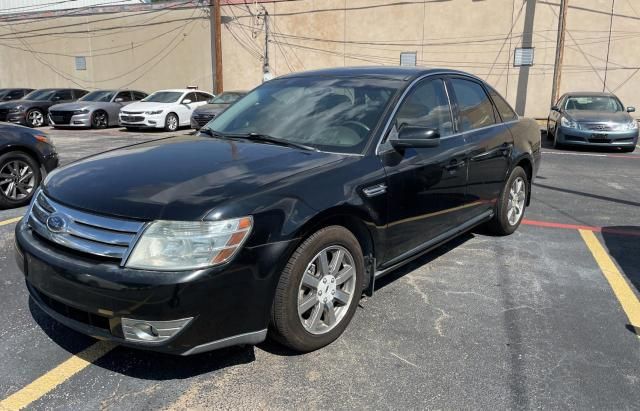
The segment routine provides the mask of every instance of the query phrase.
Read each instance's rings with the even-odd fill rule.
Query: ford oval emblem
[[[53,214],[46,220],[46,225],[49,230],[54,233],[61,233],[66,231],[67,225],[67,221],[64,215],[60,214]]]

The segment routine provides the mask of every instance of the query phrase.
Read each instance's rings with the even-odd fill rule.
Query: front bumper
[[[0,117],[0,121],[17,124],[23,125],[27,125],[26,120],[26,113],[24,112],[4,112]]]
[[[50,125],[54,127],[65,127],[91,128],[91,113],[87,113],[71,115],[67,121],[67,119],[60,121],[56,122],[55,120],[56,118],[49,113],[48,118]]]
[[[192,129],[198,130],[205,126],[211,120],[217,116],[214,114],[210,114],[194,112],[194,113],[191,117],[190,121],[190,125]]]
[[[595,146],[606,147],[632,147],[636,145],[638,140],[638,129],[626,131],[601,131],[577,129],[559,126],[556,135],[557,142],[563,144]]]
[[[165,120],[166,114],[162,113],[157,115],[137,114],[126,114],[120,113],[119,118],[119,124],[124,127],[133,128],[164,128],[165,124]]]
[[[273,297],[282,265],[293,244],[293,240],[244,249],[231,263],[218,268],[183,272],[158,272],[128,269],[111,260],[97,259],[53,244],[35,234],[22,220],[16,227],[16,262],[24,274],[31,297],[51,317],[75,330],[99,339],[109,340],[128,346],[184,355],[189,355],[237,344],[256,344],[265,339]],[[133,341],[125,337],[123,318],[143,322],[158,322],[175,321],[188,318],[193,319],[169,339],[162,341]]]

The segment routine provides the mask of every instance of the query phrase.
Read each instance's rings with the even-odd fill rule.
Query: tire
[[[174,113],[170,113],[166,115],[164,130],[170,132],[174,132],[178,130],[179,126],[179,120],[178,116]]]
[[[557,141],[557,131],[554,130],[553,134],[552,135],[552,147],[555,149],[560,149],[562,148],[562,144]]]
[[[133,127],[125,127],[128,132],[134,132],[138,130],[137,128]]]
[[[97,129],[101,129],[108,128],[109,122],[108,114],[104,111],[103,110],[99,110],[95,112],[94,112],[91,117],[91,128]]]
[[[46,124],[46,120],[43,112],[39,109],[32,109],[27,112],[25,119],[26,123],[28,127],[35,128],[40,127]]]
[[[30,156],[22,152],[15,151],[3,154],[0,158],[0,208],[12,208],[27,205],[30,201],[41,181],[40,167],[37,161]],[[21,181],[22,183],[16,187],[16,181]],[[19,190],[22,186],[25,190]]]
[[[519,226],[523,218],[528,198],[530,194],[527,174],[522,167],[516,166],[512,171],[507,180],[498,200],[496,207],[495,215],[488,225],[491,231],[498,235],[508,235],[513,233]],[[511,207],[513,195],[512,190],[517,191],[517,203],[521,206],[514,209]],[[516,212],[515,219],[512,212]]]
[[[358,241],[350,231],[340,226],[329,226],[318,231],[307,238],[294,252],[283,271],[277,287],[273,304],[270,336],[285,346],[300,352],[309,352],[330,344],[340,336],[349,324],[357,308],[362,292],[365,271],[363,254]],[[328,274],[323,274],[321,259],[323,252],[326,257]],[[342,254],[341,264],[335,269],[332,268],[340,250]],[[337,307],[330,316],[329,306]],[[315,283],[315,287],[308,285]]]

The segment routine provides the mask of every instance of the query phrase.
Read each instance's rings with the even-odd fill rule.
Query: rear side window
[[[460,131],[468,131],[479,128],[489,126],[496,123],[493,106],[482,86],[473,81],[455,78],[451,80],[452,87],[457,100],[459,113],[459,125]]]
[[[493,89],[489,89],[489,93],[495,105],[500,116],[504,122],[515,120],[518,118],[516,114],[506,101]]]
[[[71,90],[60,90],[55,93],[53,97],[53,101],[62,101],[71,100],[73,99]]]

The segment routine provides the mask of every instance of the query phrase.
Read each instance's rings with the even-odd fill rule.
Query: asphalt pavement
[[[546,147],[525,223],[509,237],[494,237],[478,228],[378,281],[374,297],[363,299],[353,321],[339,341],[310,354],[298,355],[268,341],[256,347],[237,347],[190,357],[176,357],[98,343],[51,320],[29,300],[22,277],[13,260],[13,222],[2,223],[22,214],[24,209],[0,211],[0,363],[0,409],[22,404],[29,409],[303,409],[502,409],[555,408],[636,409],[640,401],[640,341],[630,321],[640,290],[640,149],[630,154],[584,150],[556,150]],[[120,146],[167,136],[163,133],[126,133],[117,129],[97,132],[51,131],[63,163]],[[632,294],[623,296],[614,285],[626,284]],[[594,251],[599,245],[604,249],[604,256]],[[606,269],[607,257],[614,267]]]

